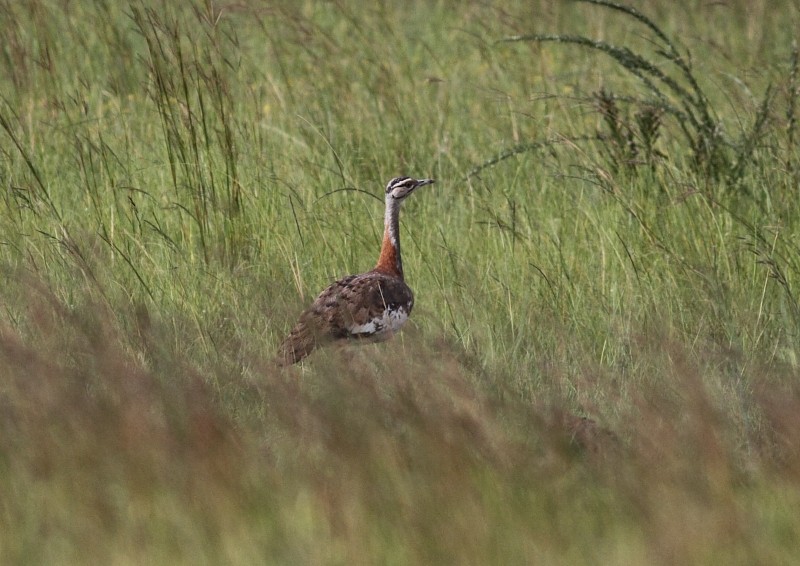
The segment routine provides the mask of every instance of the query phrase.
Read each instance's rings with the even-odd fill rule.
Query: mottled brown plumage
[[[315,348],[336,340],[355,339],[379,341],[388,339],[405,323],[414,305],[413,293],[404,280],[399,239],[399,212],[401,203],[418,187],[434,182],[430,179],[417,180],[407,177],[397,177],[388,182],[386,189],[385,229],[379,258],[375,268],[366,273],[344,277],[328,286],[300,316],[298,322],[280,346],[278,354],[278,362],[285,365],[296,363],[307,356]]]

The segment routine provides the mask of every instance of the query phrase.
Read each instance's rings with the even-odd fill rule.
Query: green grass
[[[671,4],[645,0],[626,12],[604,2],[398,2],[274,3],[62,2],[40,1],[0,4],[0,494],[0,563],[295,563],[790,564],[800,552],[800,377],[798,89],[797,5],[742,2]],[[385,181],[400,174],[438,179],[407,202],[401,220],[405,269],[418,300],[411,321],[395,341],[317,352],[300,367],[280,370],[271,363],[277,346],[304,306],[333,278],[369,269],[378,255]]]

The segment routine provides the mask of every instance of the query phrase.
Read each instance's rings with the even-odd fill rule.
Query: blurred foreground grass
[[[264,357],[242,360],[259,379],[244,379],[240,368],[228,363],[204,368],[170,346],[169,328],[140,319],[135,352],[125,348],[103,307],[68,310],[42,292],[34,292],[29,309],[32,331],[24,337],[5,327],[0,338],[0,354],[4,368],[2,421],[3,558],[12,563],[114,562],[205,563],[457,562],[476,563],[564,562],[575,563],[791,563],[797,552],[800,461],[798,430],[800,395],[796,372],[751,368],[739,410],[719,402],[723,387],[705,384],[726,378],[727,355],[710,353],[699,363],[681,346],[665,340],[639,343],[633,362],[649,365],[650,379],[615,414],[614,432],[569,413],[570,402],[551,395],[546,404],[529,404],[472,369],[458,348],[413,336],[390,346],[328,353],[325,365],[299,375],[276,371]],[[596,379],[597,396],[615,397],[614,379]]]

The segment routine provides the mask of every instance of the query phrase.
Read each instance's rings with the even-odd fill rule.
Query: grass
[[[0,211],[0,559],[3,563],[479,563],[793,563],[799,549],[800,462],[798,353],[797,82],[796,5],[760,12],[758,3],[690,4],[680,18],[669,4],[646,0],[629,9],[605,2],[468,4],[454,3],[252,3],[73,2],[1,4]],[[334,277],[368,269],[375,260],[382,227],[381,186],[398,173],[438,179],[406,204],[402,220],[404,264],[418,301],[411,322],[391,343],[318,351],[302,367],[280,370],[271,363],[277,344],[305,305]]]

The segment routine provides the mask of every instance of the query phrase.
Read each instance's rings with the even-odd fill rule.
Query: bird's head
[[[406,198],[416,189],[422,186],[434,183],[434,179],[414,179],[406,176],[393,178],[389,181],[386,187],[386,192],[387,198],[391,198],[399,202]]]

